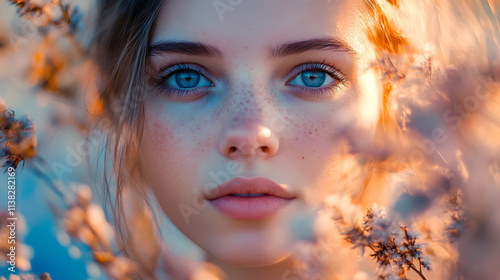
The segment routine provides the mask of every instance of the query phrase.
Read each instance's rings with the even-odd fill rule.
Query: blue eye
[[[191,100],[195,100],[210,93],[215,84],[207,78],[208,74],[201,66],[194,64],[178,64],[165,69],[160,73],[158,78],[155,79],[159,93],[164,94],[176,100],[182,100],[186,101]]]
[[[314,87],[319,87],[324,86],[326,81],[327,83],[325,84],[329,84],[335,80],[329,76],[327,76],[325,72],[319,71],[305,71],[300,74],[301,81],[303,86]],[[292,80],[290,84],[294,84],[294,80]],[[295,85],[299,85],[301,84],[297,84]],[[298,75],[297,78],[299,77]]]
[[[213,86],[212,82],[205,78],[202,74],[195,70],[185,69],[181,69],[183,70],[178,70],[168,76],[167,77],[164,82],[170,86],[177,88],[186,89],[190,89],[198,87]]]
[[[200,74],[194,71],[186,70],[175,73],[175,74],[172,75],[172,78],[175,77],[175,80],[178,86],[182,88],[192,88],[197,86],[200,80]]]
[[[292,71],[292,76],[293,78],[288,81],[286,85],[298,86],[312,88],[320,88],[325,87],[334,83],[340,83],[344,81],[343,75],[337,70],[332,67],[322,64],[304,64],[306,65],[301,65]]]
[[[285,85],[290,86],[291,93],[302,98],[331,98],[337,95],[348,83],[344,75],[336,67],[328,65],[324,63],[310,63],[302,64],[296,67],[289,73],[285,79],[287,81]]]

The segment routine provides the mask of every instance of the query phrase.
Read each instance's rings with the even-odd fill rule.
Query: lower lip
[[[209,201],[216,209],[218,211],[224,215],[231,218],[243,220],[253,220],[269,218],[276,214],[290,203],[292,199],[288,199],[280,197],[272,196],[245,197],[231,196],[224,196],[219,198]]]

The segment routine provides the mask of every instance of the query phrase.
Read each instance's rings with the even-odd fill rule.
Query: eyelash
[[[286,82],[285,84],[292,87],[299,88],[300,95],[315,97],[319,97],[335,93],[339,88],[346,85],[347,81],[344,75],[335,66],[327,64],[324,61],[320,63],[316,62],[310,62],[302,64],[294,68],[285,78]],[[154,81],[158,88],[158,93],[170,96],[185,97],[189,95],[195,97],[204,94],[213,93],[212,89],[209,87],[198,87],[191,89],[183,89],[174,87],[166,84],[165,81],[176,73],[184,70],[188,70],[196,72],[203,76],[213,84],[207,77],[208,75],[206,71],[201,67],[190,64],[181,63],[165,68],[160,72],[159,77],[154,80]],[[311,70],[319,70],[324,72],[339,82],[332,86],[326,86],[319,88],[314,88],[292,85],[288,85],[292,80],[302,72]]]

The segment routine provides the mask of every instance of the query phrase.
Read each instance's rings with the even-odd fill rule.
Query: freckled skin
[[[179,40],[198,41],[218,47],[224,58],[212,59],[170,54],[152,60],[153,67],[158,69],[180,59],[186,63],[199,64],[214,76],[212,93],[194,100],[177,100],[165,95],[150,94],[146,100],[146,121],[141,150],[141,156],[152,190],[164,211],[177,227],[211,256],[223,263],[250,266],[263,266],[273,264],[289,255],[291,246],[297,242],[289,228],[294,217],[317,207],[328,194],[345,188],[343,164],[347,159],[344,133],[351,128],[342,121],[358,114],[371,114],[363,127],[373,129],[378,118],[378,102],[372,102],[373,111],[361,111],[360,103],[371,93],[359,90],[357,61],[346,54],[318,51],[272,61],[267,57],[269,47],[288,42],[327,36],[337,36],[350,43],[357,39],[347,36],[349,30],[335,29],[335,25],[355,26],[358,1],[315,1],[314,6],[308,1],[245,1],[231,12],[227,12],[223,21],[213,12],[212,1],[187,0],[171,0],[163,8],[152,40]],[[266,220],[250,221],[238,221],[223,216],[209,206],[201,207],[193,201],[196,195],[218,182],[211,175],[226,171],[229,162],[241,163],[242,173],[230,177],[264,177],[288,186],[298,197],[278,214]],[[312,61],[321,63],[325,57],[346,71],[350,86],[336,92],[335,97],[314,99],[291,93],[292,88],[286,85],[284,78],[295,66]],[[187,217],[180,210],[184,205],[196,210]],[[269,151],[246,155],[245,151],[257,150],[265,145]],[[258,138],[263,130],[270,130],[270,136]]]

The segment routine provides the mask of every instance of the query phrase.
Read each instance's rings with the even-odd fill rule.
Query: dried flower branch
[[[354,248],[360,248],[364,252],[365,248],[369,248],[373,252],[369,254],[378,263],[381,270],[379,274],[380,279],[386,279],[393,276],[392,272],[396,273],[401,279],[407,279],[407,274],[409,270],[415,271],[422,279],[426,279],[423,273],[422,269],[430,270],[429,262],[422,254],[422,246],[417,240],[417,235],[409,231],[408,227],[404,226],[398,225],[387,216],[384,208],[375,205],[368,209],[361,225],[349,225],[345,220],[342,215],[334,215],[334,219],[338,224],[341,234],[344,235],[345,240],[354,245]],[[388,266],[393,270],[387,274],[382,274]]]
[[[64,223],[64,228],[70,235],[86,244],[91,250],[93,254],[95,262],[99,264],[112,279],[133,279],[132,261],[124,256],[117,256],[111,249],[111,245],[113,241],[114,235],[112,227],[106,220],[102,209],[97,205],[91,202],[91,191],[89,187],[85,185],[80,185],[76,194],[77,199],[72,204],[69,210],[65,212]]]
[[[461,237],[466,229],[468,222],[468,216],[465,208],[463,202],[462,193],[461,191],[457,191],[449,195],[450,197],[447,202],[447,212],[449,213],[451,221],[446,227],[445,229],[447,233],[450,242],[454,242]]]
[[[26,115],[16,120],[14,111],[5,108],[3,100],[0,99],[0,154],[2,161],[6,160],[1,166],[6,168],[11,167],[16,168],[20,162],[26,159],[33,159],[36,155],[36,147],[37,143],[35,133],[35,127],[31,121]]]
[[[43,4],[35,3],[29,0],[9,0],[9,3],[16,6],[18,15],[38,28],[38,32],[42,35],[42,40],[35,49],[28,71],[29,80],[40,90],[71,101],[79,100],[79,93],[82,91],[79,83],[78,76],[74,74],[76,68],[81,68],[81,64],[86,60],[86,55],[87,51],[76,38],[78,31],[78,23],[83,16],[76,7],[64,3],[60,0],[55,0],[47,1]]]
[[[70,4],[65,4],[60,0],[54,0],[46,4],[38,4],[28,0],[9,0],[9,3],[16,6],[18,15],[27,20],[36,23],[42,32],[46,32],[49,27],[56,27],[67,31],[68,33],[73,34],[76,32],[78,23],[81,17],[77,8],[72,8]],[[55,6],[58,10],[54,10]],[[55,13],[59,16],[54,16]]]
[[[16,119],[14,110],[6,109],[2,99],[0,99],[0,151],[1,161],[5,161],[2,165],[6,171],[8,167],[17,168],[18,164],[23,161],[29,159],[33,163],[30,167],[32,168],[36,175],[40,176],[61,198],[65,196],[64,195],[60,187],[51,180],[45,173],[40,170],[33,160],[38,159],[43,160],[37,156],[37,140],[35,132],[35,127],[27,115],[19,119]]]
[[[91,203],[91,189],[84,185],[79,187],[76,193],[76,201],[71,204],[65,212],[64,223],[65,230],[72,236],[81,241],[89,247],[93,253],[94,259],[105,271],[112,279],[132,279],[133,274],[132,261],[125,257],[121,256],[117,256],[112,252],[111,247],[113,239],[113,231],[111,226],[106,220],[102,209],[95,204]],[[11,167],[16,168],[20,162],[26,159],[34,159],[38,157],[36,149],[36,137],[34,131],[34,126],[27,116],[16,120],[14,111],[6,109],[2,100],[0,100],[0,153],[7,162],[1,167]],[[32,160],[29,167],[52,188],[65,203],[73,195],[59,186]],[[5,232],[0,231],[0,252],[4,251],[4,238]],[[39,279],[50,279],[50,276],[46,276]],[[8,230],[8,227],[2,227],[3,230]],[[37,279],[30,275],[31,279]]]

